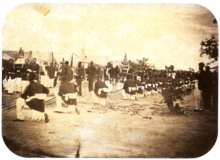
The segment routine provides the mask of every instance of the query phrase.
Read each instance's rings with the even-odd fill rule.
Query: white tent
[[[2,58],[3,60],[7,60],[11,59],[16,60],[10,56],[6,53],[3,52],[2,54]]]
[[[46,61],[48,64],[53,63],[57,62],[56,61],[56,60],[52,52],[33,52],[32,54],[32,58],[36,58],[37,59],[37,63],[42,64]]]

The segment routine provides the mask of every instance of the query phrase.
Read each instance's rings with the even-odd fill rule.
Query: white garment
[[[198,89],[198,80],[195,80],[195,87],[194,91],[195,103],[196,109],[204,109],[203,98],[202,97],[202,93],[203,91]]]
[[[22,112],[22,109],[25,108],[30,108],[28,107],[27,106],[25,101],[26,100],[22,98],[18,98],[16,101],[16,110],[17,114],[16,112],[17,119],[24,120],[25,118],[25,117]],[[44,112],[40,112],[32,109],[32,121],[38,121],[45,120]]]
[[[45,120],[45,113],[44,112],[40,112],[32,109],[32,121],[36,122],[40,121]]]
[[[61,96],[58,96],[57,94],[56,99],[56,106],[55,111],[63,112],[66,113],[64,112],[75,113],[76,112],[77,106],[75,105],[68,105],[68,108],[66,112],[66,109],[62,107],[63,106],[61,105],[66,103],[62,100]]]
[[[15,79],[14,92],[22,92],[22,79],[21,78],[17,78]]]
[[[14,93],[15,79],[9,79],[8,93],[12,94],[13,93]]]
[[[152,91],[145,91],[145,96],[152,95]]]
[[[6,77],[3,81],[3,87],[6,89],[4,90],[8,90],[8,80],[7,82]]]
[[[134,100],[136,99],[136,95],[131,95],[126,93],[124,89],[122,89],[122,99],[127,100],[127,99]]]
[[[105,81],[106,86],[110,89],[111,92],[113,88],[113,86],[108,79],[107,81]]]

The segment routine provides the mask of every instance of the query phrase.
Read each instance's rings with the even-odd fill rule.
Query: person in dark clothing
[[[199,72],[197,72],[196,77],[197,80],[198,78],[198,84],[199,96],[201,96],[202,103],[201,101],[200,105],[201,104],[198,109],[203,110],[204,108],[204,96],[203,92],[205,88],[206,82],[206,75],[204,69],[203,71],[204,65],[205,64],[201,62],[200,64],[199,62]]]
[[[50,79],[54,79],[55,77],[55,68],[54,68],[52,63],[51,63],[49,68],[48,66],[47,72]]]
[[[11,77],[11,79],[15,79],[16,77],[14,65],[13,62],[15,61],[13,59],[9,59],[9,64],[8,62],[6,70],[8,79]]]
[[[134,76],[134,83],[136,87],[138,87],[137,93],[142,94],[143,94],[143,90],[142,87],[143,89],[141,81],[137,79],[137,76]]]
[[[93,91],[93,81],[96,74],[96,69],[93,64],[93,60],[92,62],[91,60],[90,65],[87,70],[88,74],[89,88],[89,92]]]
[[[100,76],[98,74],[97,76],[97,80],[95,84],[94,91],[94,93],[92,93],[93,101],[94,104],[98,104],[97,103],[101,105],[101,106],[105,106],[106,104],[107,93],[110,92],[110,91],[107,86],[104,82],[100,80]]]
[[[116,68],[114,68],[111,64],[111,67],[109,71],[110,77],[110,79],[113,85],[115,85],[117,75],[117,71]]]
[[[13,120],[16,121],[24,121],[24,117],[21,112],[25,104],[31,108],[32,110],[37,111],[41,113],[41,117],[37,117],[36,119],[33,118],[33,114],[32,116],[32,120],[42,119],[42,116],[47,124],[49,121],[47,113],[45,113],[45,107],[44,100],[47,94],[49,94],[49,90],[41,84],[37,82],[34,81],[35,77],[35,74],[33,73],[28,73],[27,76],[28,80],[29,78],[30,83],[25,90],[23,94],[21,94],[20,98],[18,98],[16,103],[17,111],[17,119]]]
[[[65,75],[63,75],[61,81],[61,85],[59,89],[58,95],[60,95],[57,98],[57,109],[60,109],[62,106],[62,101],[66,104],[68,105],[68,112],[73,113],[76,111],[77,114],[80,114],[79,110],[77,108],[77,98],[78,86],[74,84],[69,82],[68,79],[69,78]]]
[[[66,75],[67,77],[67,81],[71,82],[69,81],[71,81],[73,77],[73,73],[70,66],[69,67],[69,63],[67,60],[65,63],[65,66],[63,66],[62,71],[62,76]]]
[[[118,65],[115,67],[116,73],[116,82],[119,82],[119,77],[120,69]]]
[[[127,79],[124,83],[124,85],[122,89],[122,93],[123,99],[130,99],[134,100],[136,99],[135,95],[136,91],[136,87],[131,75],[127,75]]]
[[[21,70],[22,74],[22,80],[28,80],[27,77],[27,73],[29,72],[28,69],[30,69],[29,60],[27,59],[26,58],[25,63],[22,68]]]
[[[94,93],[95,91],[96,96],[103,98],[107,98],[107,92],[104,92],[103,88],[108,88],[106,84],[102,81],[100,80],[100,76],[97,76],[97,80],[95,84]]]
[[[34,57],[32,64],[31,62],[30,68],[33,73],[35,73],[35,80],[38,80],[39,71],[40,67],[39,69],[39,64],[36,63],[37,59],[35,58]]]
[[[205,73],[205,84],[203,92],[203,96],[204,108],[210,110],[211,108],[211,91],[212,93],[211,88],[212,76],[212,72],[210,71],[210,67],[208,66],[204,67],[206,68]]]
[[[82,82],[85,77],[85,72],[83,66],[82,68],[82,63],[80,62],[79,61],[78,66],[76,70],[76,75],[77,73],[76,80],[77,84],[79,88],[79,96],[82,96]]]

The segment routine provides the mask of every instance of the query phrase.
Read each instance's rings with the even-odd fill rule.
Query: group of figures
[[[206,66],[206,71],[203,70],[204,64],[200,62],[198,74],[192,71],[174,71],[174,65],[164,70],[158,70],[147,68],[137,71],[130,67],[125,74],[120,66],[113,67],[113,66],[110,62],[105,66],[98,66],[91,61],[88,67],[84,68],[83,63],[79,62],[75,70],[70,66],[68,61],[59,63],[60,65],[51,63],[49,67],[47,62],[40,66],[36,63],[37,59],[35,57],[32,62],[29,63],[28,58],[22,66],[14,65],[12,59],[5,68],[6,78],[11,79],[18,78],[21,82],[21,95],[17,102],[17,117],[16,121],[24,121],[24,116],[22,116],[21,111],[23,107],[28,106],[34,111],[32,118],[34,120],[45,119],[45,123],[49,121],[48,116],[45,112],[44,105],[44,101],[49,93],[49,87],[57,87],[56,102],[56,112],[62,112],[62,105],[67,104],[68,112],[75,113],[73,112],[80,113],[77,107],[77,97],[82,95],[83,86],[82,85],[86,80],[87,84],[88,93],[91,94],[95,104],[97,103],[102,106],[106,106],[106,99],[109,92],[113,91],[113,88],[121,89],[122,99],[127,100],[137,100],[138,97],[149,96],[153,94],[162,94],[166,103],[170,106],[173,106],[173,102],[177,99],[183,100],[183,97],[188,94],[193,90],[196,100],[195,105],[198,110],[217,108],[218,75],[217,72],[210,72],[209,66]]]

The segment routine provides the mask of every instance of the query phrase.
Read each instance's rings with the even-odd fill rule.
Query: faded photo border
[[[216,16],[208,7],[197,3],[183,3],[111,2],[58,2],[27,2],[16,5],[5,14],[1,28],[2,89],[1,94],[1,135],[6,153],[25,158],[169,158],[198,158],[212,154],[218,139],[219,133],[218,83],[219,71],[219,24]],[[45,109],[50,119],[49,123],[39,122],[32,122],[34,113],[29,107],[22,109],[27,120],[21,122],[13,121],[18,111],[18,99],[22,96],[20,92],[9,93],[5,88],[5,83],[9,84],[8,65],[10,59],[23,65],[26,58],[31,64],[35,57],[38,65],[42,68],[46,63],[60,66],[68,60],[73,78],[72,83],[77,86],[81,85],[82,93],[77,95],[77,111],[73,114],[58,112],[53,112],[59,102],[57,97],[60,87],[48,87],[49,93],[45,101]],[[174,77],[179,73],[195,75],[193,80],[189,80],[179,87],[173,89],[181,89],[180,98],[174,95],[174,91],[167,89],[167,95],[162,94],[163,87],[155,91],[146,89],[149,83],[152,88],[159,85],[162,80],[150,81],[143,85],[144,91],[143,96],[136,94],[134,100],[122,97],[127,93],[125,88],[130,74],[133,80],[139,80],[143,82],[145,78],[149,80],[157,71],[166,74],[172,81],[162,81],[168,85],[176,83],[171,73],[175,73]],[[210,76],[204,74],[204,80],[213,88],[204,93],[203,99],[210,97],[210,109],[199,111],[197,106],[202,96],[195,84],[199,86],[201,82],[201,61],[206,69],[207,65],[210,69]],[[91,87],[96,88],[100,77],[106,87],[107,97],[104,101],[93,97],[98,93],[91,93]],[[93,61],[95,67],[103,76],[93,77],[95,81],[90,82],[89,78],[91,63]],[[79,62],[83,65],[85,77],[77,81]],[[114,69],[118,67],[115,80],[111,81],[111,74],[108,69],[109,65]],[[63,81],[57,75],[56,81]],[[100,101],[99,105],[93,101]],[[17,79],[17,83],[23,83]]]

